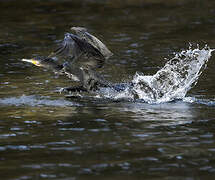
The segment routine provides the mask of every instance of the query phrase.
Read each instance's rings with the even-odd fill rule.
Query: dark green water
[[[116,102],[111,100],[88,97],[68,99],[57,91],[62,87],[70,85],[69,80],[63,77],[58,77],[52,73],[45,70],[20,61],[23,58],[28,58],[34,55],[48,55],[65,33],[69,31],[71,26],[85,26],[94,34],[105,42],[115,55],[110,60],[102,71],[105,77],[112,82],[122,82],[131,80],[136,71],[149,75],[153,74],[165,64],[165,58],[170,58],[174,52],[179,52],[189,46],[189,42],[202,45],[208,44],[211,48],[215,48],[215,2],[207,0],[165,1],[118,0],[102,1],[91,0],[79,1],[64,0],[60,1],[34,1],[2,0],[0,4],[0,143],[0,179],[8,180],[51,179],[65,180],[88,179],[128,179],[179,180],[214,179],[215,175],[215,86],[214,82],[215,74],[215,55],[210,58],[207,69],[202,74],[196,86],[190,90],[187,96],[199,99],[193,103],[180,101],[158,104],[157,105],[128,101]]]

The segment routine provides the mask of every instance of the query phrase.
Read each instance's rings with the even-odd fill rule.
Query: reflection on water
[[[140,101],[134,102],[114,100],[107,98],[96,97],[92,95],[66,98],[57,91],[61,88],[73,84],[67,79],[40,68],[19,61],[34,55],[48,55],[58,41],[63,38],[63,34],[68,31],[71,26],[85,26],[108,46],[115,55],[109,61],[101,73],[109,80],[113,82],[128,82],[132,80],[135,72],[142,72],[146,75],[153,75],[168,61],[163,58],[174,58],[173,52],[179,52],[187,48],[189,42],[194,43],[207,44],[214,49],[215,24],[214,17],[215,3],[209,0],[203,1],[138,1],[134,0],[100,1],[66,1],[29,1],[5,0],[0,2],[0,67],[0,171],[1,179],[9,180],[46,179],[136,179],[191,179],[213,179],[215,174],[214,109],[214,56],[208,61],[208,66],[200,77],[197,85],[189,91],[188,97],[182,101],[176,101],[158,104],[147,104]]]
[[[151,105],[139,103],[137,105],[136,103],[132,105],[125,108],[126,113],[127,112],[132,112],[134,116],[133,120],[139,122],[144,122],[148,127],[165,126],[177,125],[191,123],[195,116],[195,114],[193,114],[191,107],[190,109],[190,104],[184,103],[179,101],[179,102],[166,103],[157,105]]]

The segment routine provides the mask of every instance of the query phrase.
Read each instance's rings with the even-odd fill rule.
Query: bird
[[[86,91],[90,91],[98,89],[98,86],[108,86],[108,81],[104,80],[102,76],[98,74],[95,70],[103,67],[106,59],[107,59],[114,54],[98,39],[94,36],[87,32],[86,28],[78,27],[72,27],[71,29],[77,34],[65,33],[64,38],[57,49],[52,52],[48,57],[38,57],[30,59],[22,59],[23,61],[32,63],[34,65],[46,68],[51,69],[55,72],[61,74],[66,74],[70,79],[74,81],[78,81],[81,83],[82,89],[86,89]],[[63,59],[67,61],[62,64],[59,63],[59,59]]]
[[[124,91],[125,89],[132,88],[134,84],[132,82],[128,83],[123,83],[113,84],[107,81],[102,77],[94,71],[86,70],[82,71],[81,69],[77,68],[69,69],[65,69],[65,65],[59,64],[56,60],[52,59],[53,58],[39,56],[31,59],[22,59],[22,61],[28,62],[33,64],[39,67],[43,67],[43,68],[51,70],[60,75],[65,75],[74,81],[86,81],[85,84],[88,84],[88,88],[84,87],[82,84],[77,86],[73,86],[60,89],[60,92],[85,92],[94,91],[102,87],[109,88],[110,88],[118,92]],[[89,87],[93,88],[95,89],[89,89]]]

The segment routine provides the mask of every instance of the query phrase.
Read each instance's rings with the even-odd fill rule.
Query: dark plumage
[[[87,33],[87,29],[82,27],[72,27],[71,29],[77,36],[83,40],[84,40],[100,51],[100,52],[105,58],[106,59],[110,58],[113,54],[106,46],[105,44],[104,44],[97,38],[88,32]]]
[[[66,33],[64,39],[58,48],[53,52],[49,55],[49,57],[53,57],[58,56],[65,58],[67,61],[71,63],[71,65],[76,65],[76,64],[81,67],[94,69],[103,67],[105,60],[105,58],[99,50],[86,41],[81,39],[77,36],[73,34],[69,33]]]
[[[74,27],[70,28],[75,32],[75,34],[70,33],[66,33],[63,39],[58,48],[54,51],[46,58],[23,59],[23,61],[30,62],[37,66],[41,66],[49,69],[53,69],[54,71],[62,74],[66,74],[68,77],[74,81],[79,81],[82,87],[88,91],[95,90],[100,86],[107,87],[109,83],[106,82],[95,70],[104,66],[105,60],[109,58],[112,54],[102,42],[94,36],[87,32],[85,28],[78,27]],[[63,59],[67,62],[59,64],[59,60],[55,61],[56,58]]]

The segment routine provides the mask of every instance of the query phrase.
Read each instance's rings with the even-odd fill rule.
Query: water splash
[[[132,87],[130,86],[123,91],[119,93],[108,92],[103,92],[106,97],[117,99],[124,98],[128,98],[134,100],[140,99],[148,103],[159,103],[172,101],[176,99],[183,99],[186,95],[189,90],[197,83],[199,77],[203,71],[206,67],[208,61],[211,56],[211,51],[215,51],[206,46],[202,49],[189,47],[190,48],[179,53],[175,54],[175,56],[166,63],[164,67],[160,69],[157,73],[151,76],[145,76],[144,74],[136,73],[132,81]]]

